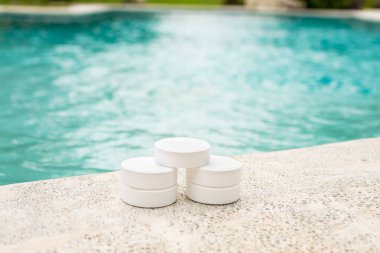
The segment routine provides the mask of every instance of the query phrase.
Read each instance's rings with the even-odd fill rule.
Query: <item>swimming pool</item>
[[[229,155],[286,149],[380,135],[380,24],[370,23],[349,19],[311,18],[257,15],[245,13],[163,11],[116,13],[71,18],[39,18],[31,16],[0,16],[0,184],[102,172],[118,169],[120,160],[128,157],[151,154],[153,141],[159,138],[173,136],[192,136],[206,139],[212,144],[214,153]]]

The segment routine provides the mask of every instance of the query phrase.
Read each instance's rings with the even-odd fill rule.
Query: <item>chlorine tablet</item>
[[[156,162],[161,165],[169,167],[178,168],[194,168],[203,166],[208,164],[210,155],[210,144],[207,142],[199,139],[183,137],[175,137],[173,138],[167,138],[156,141],[154,145],[154,157]]]
[[[134,188],[145,190],[153,190],[164,189],[172,187],[177,185],[177,169],[163,166],[156,163],[155,162],[153,157],[137,157],[135,158],[131,158],[126,160],[121,163],[121,180],[124,185]]]
[[[133,206],[147,208],[155,208],[167,206],[172,204],[176,201],[177,195],[177,185],[166,189],[156,190],[143,190],[130,187],[123,184],[121,186],[121,199],[126,203]]]
[[[207,187],[228,187],[240,184],[241,174],[241,163],[235,159],[225,156],[210,155],[210,162],[206,165],[198,168],[188,168],[186,171],[186,175],[187,181],[195,184]]]
[[[198,185],[188,182],[186,182],[186,196],[190,199],[199,203],[216,205],[227,204],[237,201],[240,197],[240,184],[230,187],[219,188],[213,187],[206,187]]]

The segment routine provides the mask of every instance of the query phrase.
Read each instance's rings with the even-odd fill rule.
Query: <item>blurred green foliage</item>
[[[380,0],[305,0],[306,6],[309,8],[323,8],[330,9],[328,8],[339,9],[350,9],[369,8],[373,8],[380,7]]]
[[[380,8],[380,0],[364,0],[363,2],[363,6],[361,7],[366,8]]]

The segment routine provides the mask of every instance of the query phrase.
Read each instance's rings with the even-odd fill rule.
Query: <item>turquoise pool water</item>
[[[190,136],[204,138],[213,145],[213,152],[229,155],[286,149],[367,137],[380,136],[380,24],[343,19],[302,18],[258,15],[240,13],[167,11],[161,12],[114,13],[72,18],[66,17],[0,16],[0,184],[102,172],[118,169],[120,160],[128,157],[151,154],[153,142],[159,138],[171,136]]]

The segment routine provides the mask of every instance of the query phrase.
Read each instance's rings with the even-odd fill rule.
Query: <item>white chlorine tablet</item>
[[[124,202],[130,205],[147,208],[155,208],[167,206],[175,202],[177,197],[177,186],[172,187],[167,189],[157,190],[145,190],[137,189],[121,184],[121,197]]]
[[[240,184],[231,187],[221,188],[206,187],[198,185],[188,182],[186,184],[186,196],[192,200],[200,203],[207,204],[215,204],[213,205],[228,204],[237,201],[240,197]]]
[[[187,168],[186,173],[187,181],[195,184],[207,187],[229,187],[240,184],[241,174],[241,163],[233,158],[222,156],[211,155],[210,158],[209,164],[198,168]]]
[[[174,138],[168,138],[159,140],[155,142],[154,147],[154,157],[156,162],[164,166],[176,168],[191,168],[200,167],[208,164],[210,155],[210,144],[207,142],[199,139],[183,137],[176,137]]]
[[[172,187],[177,185],[177,169],[163,166],[156,164],[153,157],[137,157],[135,158],[127,159],[121,163],[121,180],[124,185],[134,188],[146,190],[153,190],[164,189]]]

